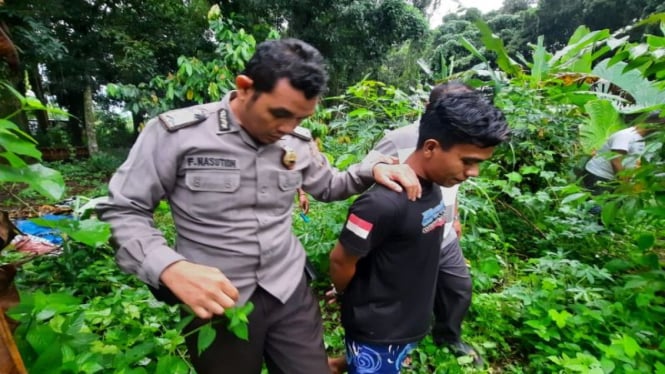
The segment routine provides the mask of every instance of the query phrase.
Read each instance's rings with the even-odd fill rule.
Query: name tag
[[[185,159],[184,165],[186,169],[218,169],[235,170],[239,169],[237,160],[218,157],[206,156],[186,156]]]

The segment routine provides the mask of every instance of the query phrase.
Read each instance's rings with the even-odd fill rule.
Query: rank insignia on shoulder
[[[297,126],[290,134],[302,140],[308,141],[312,141],[312,136],[310,130],[304,127],[300,126]]]
[[[228,115],[228,113],[226,109],[222,108],[217,112],[218,114],[218,131],[221,132],[226,132],[230,130]]]
[[[159,116],[160,121],[166,130],[170,132],[176,131],[182,128],[197,124],[208,118],[208,113],[206,110],[199,108],[185,108],[183,109],[175,110],[164,113]]]

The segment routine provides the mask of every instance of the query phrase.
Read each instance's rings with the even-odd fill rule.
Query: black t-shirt
[[[423,191],[422,198],[414,202],[409,201],[405,193],[397,193],[377,184],[359,197],[349,209],[349,215],[339,239],[344,248],[350,253],[361,257],[356,266],[356,271],[342,298],[342,323],[349,338],[362,342],[396,344],[418,341],[427,334],[430,325],[444,219],[444,209],[440,188],[430,182],[421,180]]]

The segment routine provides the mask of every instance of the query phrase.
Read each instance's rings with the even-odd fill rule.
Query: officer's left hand
[[[406,190],[409,200],[414,201],[421,196],[422,191],[420,183],[417,176],[411,167],[405,164],[390,165],[383,163],[379,163],[373,167],[373,174],[375,182],[385,186],[397,192],[402,192],[403,189]]]

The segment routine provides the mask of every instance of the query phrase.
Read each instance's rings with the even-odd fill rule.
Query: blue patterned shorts
[[[356,342],[346,338],[346,358],[349,374],[399,374],[402,366],[403,361],[406,357],[416,346],[418,342],[403,344],[369,344]]]

